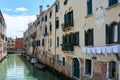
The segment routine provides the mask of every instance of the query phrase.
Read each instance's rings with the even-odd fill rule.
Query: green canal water
[[[49,72],[47,71],[42,71],[37,69],[33,66],[27,61],[22,58],[20,58],[20,55],[15,54],[12,54],[8,55],[8,58],[6,58],[1,62],[0,63],[0,80],[60,80]]]

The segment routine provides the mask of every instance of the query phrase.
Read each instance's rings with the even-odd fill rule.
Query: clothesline
[[[105,55],[109,54],[120,53],[120,45],[109,45],[111,46],[98,47],[82,47],[82,51],[85,53],[93,55],[94,54],[99,54],[97,55],[101,54],[105,54]]]

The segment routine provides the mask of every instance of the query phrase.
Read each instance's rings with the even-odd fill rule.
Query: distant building
[[[7,39],[6,34],[6,29],[7,27],[3,16],[0,10],[0,60],[2,60],[7,54],[7,41],[6,43]]]
[[[15,41],[15,51],[21,50],[24,49],[23,40],[23,38],[16,38]]]
[[[15,43],[14,39],[11,38],[13,37],[8,37],[7,40],[7,52],[9,53],[13,53],[15,49],[14,45]]]

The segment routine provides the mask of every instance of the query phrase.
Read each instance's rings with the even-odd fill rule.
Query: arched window
[[[59,28],[59,17],[56,17],[56,29]]]
[[[120,36],[119,38],[120,34],[119,35],[120,31],[120,23],[114,22],[113,22],[109,25],[106,24],[106,44],[119,43],[120,43]]]

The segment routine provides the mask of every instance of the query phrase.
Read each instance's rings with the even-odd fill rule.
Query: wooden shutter
[[[93,45],[94,41],[93,29],[91,29],[90,34],[90,45]]]
[[[66,27],[70,26],[69,25],[69,11],[66,15]]]
[[[87,5],[87,15],[90,15],[92,12],[92,0],[88,0]]]
[[[84,36],[85,46],[89,45],[88,44],[88,33],[85,31],[84,30],[85,35]]]
[[[66,14],[64,14],[64,27],[66,27]]]
[[[79,46],[79,32],[77,32],[76,35],[76,45]]]
[[[65,66],[65,57],[63,57],[63,66]]]
[[[76,34],[72,33],[72,42],[73,46],[75,42],[75,35]]]
[[[120,21],[118,24],[118,42],[120,45]]]
[[[106,24],[106,44],[110,44],[110,28],[108,24]]]
[[[73,9],[70,13],[70,25],[73,26],[74,25],[73,18]]]

